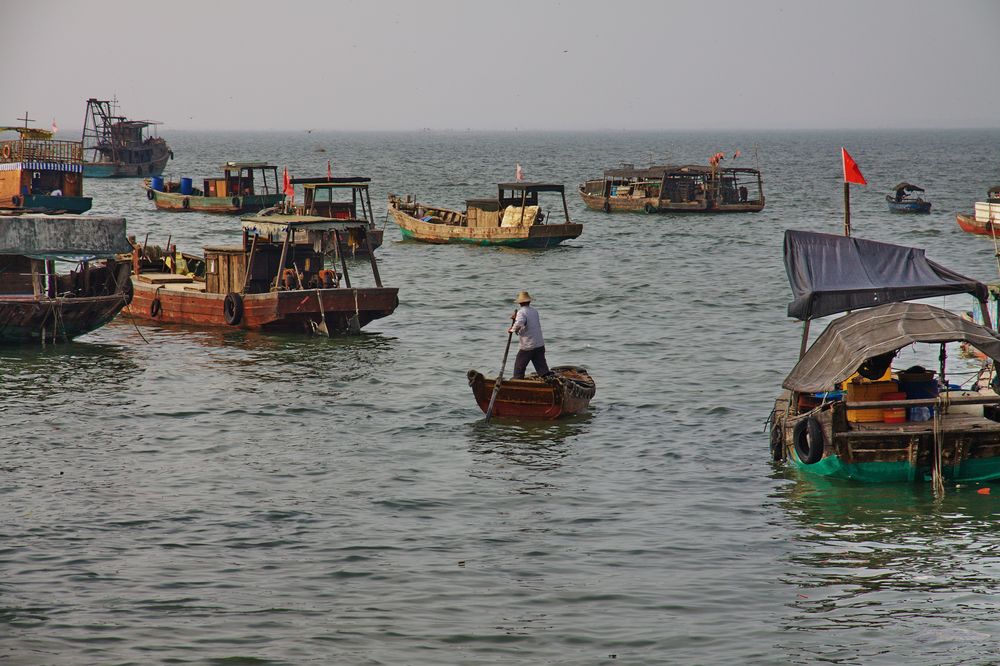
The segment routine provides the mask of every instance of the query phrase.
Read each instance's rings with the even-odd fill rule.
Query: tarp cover
[[[1000,363],[1000,338],[988,329],[951,312],[931,305],[916,303],[893,303],[844,316],[832,322],[810,347],[783,382],[784,388],[799,392],[833,391],[836,384],[845,380],[867,359],[899,349],[913,343],[967,342]]]
[[[24,255],[39,259],[54,259],[67,256],[101,258],[108,258],[121,253],[129,253],[133,250],[126,236],[126,220],[121,217],[104,217],[73,215],[50,216],[40,215],[23,215],[0,218],[0,254]]]
[[[923,249],[836,235],[787,229],[785,233],[784,256],[786,270],[794,299],[788,304],[788,316],[803,320],[900,301],[969,292],[980,300],[986,299],[987,289],[984,284],[954,272],[926,258]]]

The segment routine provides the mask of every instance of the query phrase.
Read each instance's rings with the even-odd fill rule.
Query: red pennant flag
[[[291,180],[288,173],[287,167],[285,167],[283,174],[283,192],[287,197],[292,198],[294,195],[294,189],[291,183]]]
[[[867,183],[854,159],[848,153],[842,146],[842,154],[844,181],[847,183],[853,183],[862,185],[866,185]]]
[[[517,182],[521,182],[524,180],[524,176],[522,168],[520,164],[516,164],[515,173],[515,179]]]

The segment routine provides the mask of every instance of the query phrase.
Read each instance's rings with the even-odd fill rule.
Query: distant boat
[[[487,246],[502,246],[518,248],[541,248],[552,247],[566,240],[578,237],[582,232],[583,226],[570,221],[563,184],[514,182],[498,184],[498,198],[467,200],[465,212],[419,203],[412,197],[401,198],[393,194],[389,195],[388,212],[399,227],[404,239],[437,244],[459,243]],[[554,193],[560,195],[561,201],[554,210],[540,207],[539,193]],[[560,210],[564,213],[562,218],[557,217]]]
[[[974,234],[981,235],[1000,236],[1000,184],[989,189],[987,193],[987,200],[983,202],[975,202],[974,213],[970,215],[958,213],[956,219],[957,223],[963,231]]]
[[[82,140],[85,154],[84,175],[90,178],[159,176],[173,154],[163,138],[150,135],[148,128],[157,125],[158,121],[142,120],[130,120],[123,116],[115,115],[115,101],[90,98],[87,102]]]
[[[752,168],[691,165],[676,166],[656,165],[645,168],[637,168],[630,164],[624,164],[619,168],[605,170],[603,178],[589,180],[579,186],[579,193],[588,209],[610,212],[674,213],[681,212],[708,213],[757,212],[764,208],[765,201],[760,171]]]
[[[201,188],[195,188],[191,178],[181,178],[177,181],[165,181],[158,177],[146,179],[143,184],[148,199],[152,200],[157,209],[174,212],[192,211],[210,213],[233,214],[253,212],[272,207],[285,199],[278,178],[276,166],[260,162],[231,162],[222,165],[223,177],[204,179]]]
[[[546,377],[530,376],[524,379],[509,379],[503,380],[494,405],[493,415],[499,417],[512,417],[542,419],[551,419],[583,413],[596,393],[596,384],[586,369],[570,366],[558,366],[551,368],[552,375]],[[495,387],[495,379],[486,377],[476,370],[469,370],[467,374],[468,381],[479,407],[486,413]]]
[[[113,319],[132,297],[130,277],[131,260],[117,260],[116,255],[129,252],[131,247],[126,236],[124,218],[80,216],[38,216],[26,214],[0,218],[0,263],[4,268],[0,273],[0,343],[30,343],[65,342],[101,327]],[[55,261],[66,261],[71,256],[78,264],[76,269],[67,274],[56,274]]]
[[[909,195],[914,192],[925,192],[924,188],[906,182],[902,182],[893,187],[894,195],[886,195],[886,201],[889,212],[900,213],[929,213],[931,208],[931,203],[922,199],[919,195],[915,197]]]
[[[52,131],[26,127],[0,127],[0,132],[11,131],[21,134],[18,139],[0,141],[0,210],[54,214],[68,213],[72,214],[83,213],[91,208],[92,198],[83,196],[83,177],[82,144],[76,141],[54,140]]]

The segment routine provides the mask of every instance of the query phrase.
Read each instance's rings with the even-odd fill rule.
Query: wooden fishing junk
[[[146,179],[143,186],[147,193],[147,198],[154,202],[157,209],[174,212],[185,212],[192,211],[209,213],[234,214],[253,212],[274,206],[285,199],[278,181],[277,166],[259,162],[228,162],[221,167],[223,173],[222,177],[204,179],[201,188],[195,188],[191,178],[181,178],[177,181],[164,181],[158,177]]]
[[[586,369],[572,366],[557,366],[550,369],[553,374],[543,377],[530,375],[524,379],[503,379],[493,407],[493,415],[499,417],[512,417],[530,419],[552,419],[583,413],[596,393],[596,384]],[[476,370],[469,370],[467,374],[468,381],[480,408],[487,413],[495,385],[495,378],[488,378]]]
[[[579,186],[579,194],[588,208],[608,212],[630,212],[665,213],[685,212],[706,213],[759,212],[765,205],[761,173],[755,168],[690,165],[677,166],[657,165],[639,169],[628,163],[619,168],[605,170],[603,178],[589,180]]]
[[[357,223],[342,227],[344,247],[350,256],[356,256],[378,248],[383,243],[383,230],[376,227],[369,194],[370,178],[357,176],[343,177],[324,177],[290,179],[292,185],[302,185],[304,192],[304,203],[293,207],[286,202],[262,211],[255,215],[243,217],[243,221],[251,224],[259,222],[271,225],[282,225],[288,223],[320,222],[331,219]],[[349,193],[350,198],[337,195],[341,192]],[[332,243],[332,250],[336,251],[337,245]]]
[[[571,222],[566,203],[564,185],[556,184],[516,182],[499,184],[497,199],[468,199],[465,212],[418,203],[411,197],[401,198],[393,194],[389,195],[388,212],[399,227],[404,239],[440,244],[455,243],[522,248],[547,248],[582,234],[582,225]],[[561,206],[554,210],[542,209],[539,198],[540,193],[553,193],[561,196]],[[563,218],[555,223],[559,212],[563,212]]]
[[[1000,398],[990,386],[976,385],[967,390],[947,383],[946,343],[959,342],[973,346],[995,363],[1000,359],[1000,339],[994,330],[937,307],[903,300],[962,293],[972,293],[985,306],[986,286],[928,260],[921,249],[840,236],[790,230],[785,235],[785,262],[794,297],[788,308],[789,315],[805,322],[799,361],[785,379],[771,417],[771,452],[775,460],[786,460],[811,473],[866,482],[933,481],[940,490],[945,479],[980,481],[1000,478]],[[892,361],[900,350],[916,343],[938,346],[938,372],[919,366],[893,370]],[[832,322],[807,350],[808,324],[813,318],[851,311]]]
[[[64,342],[99,328],[113,319],[131,298],[130,261],[128,255],[117,259],[118,253],[127,253],[132,249],[125,235],[125,220],[120,218],[69,216],[37,216],[25,214],[0,218],[0,343]],[[78,267],[66,274],[56,274],[56,261],[76,263]]]
[[[996,238],[1000,235],[1000,190],[1000,185],[988,189],[986,202],[975,202],[973,215],[958,213],[956,219],[957,223],[962,230],[968,233],[979,235],[986,235]]]
[[[91,208],[92,198],[83,196],[83,163],[82,143],[74,141],[53,140],[53,133],[47,130],[26,127],[29,120],[26,115],[24,127],[1,127],[0,132],[10,131],[19,133],[19,138],[0,141],[0,211],[8,211],[59,214],[64,213],[83,213]]]
[[[161,174],[172,154],[164,139],[150,134],[149,129],[160,123],[148,120],[132,120],[115,114],[115,101],[90,98],[87,102],[82,140],[85,158],[83,172],[86,177],[130,177],[157,176]]]
[[[398,288],[383,287],[374,254],[367,252],[376,287],[360,287],[352,285],[343,245],[344,235],[358,229],[364,238],[366,224],[360,221],[321,219],[274,223],[258,220],[244,222],[242,243],[236,246],[206,246],[202,257],[180,254],[169,248],[165,258],[155,258],[138,246],[133,250],[137,274],[133,277],[134,297],[128,310],[135,317],[161,322],[259,330],[330,334],[337,332],[355,333],[373,320],[390,315],[398,305]],[[339,246],[340,272],[325,265],[331,242]]]

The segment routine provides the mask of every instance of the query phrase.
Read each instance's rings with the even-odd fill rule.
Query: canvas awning
[[[966,342],[1000,363],[1000,337],[985,327],[941,308],[921,303],[892,303],[844,316],[832,322],[810,347],[783,382],[783,386],[789,390],[806,393],[834,390],[836,385],[851,376],[863,362],[873,357],[900,349],[914,343]]]
[[[911,192],[916,191],[925,192],[924,188],[911,184],[907,182],[901,182],[893,188],[896,191],[900,191]]]
[[[926,258],[925,250],[851,237],[788,229],[785,233],[784,256],[786,271],[794,297],[788,306],[788,316],[803,320],[895,302],[968,292],[981,301],[987,297],[987,289],[984,284],[950,270]]]
[[[242,218],[242,228],[252,233],[271,235],[284,234],[288,229],[297,230],[330,232],[335,230],[342,231],[357,228],[366,228],[369,224],[363,220],[349,220],[325,218],[316,216],[268,216],[266,217],[248,217]]]
[[[126,220],[121,217],[105,217],[70,215],[53,216],[37,215],[23,215],[0,218],[0,254],[22,255],[37,259],[57,259],[70,257],[74,259],[109,258],[115,255],[132,252],[132,247],[126,236]]]

